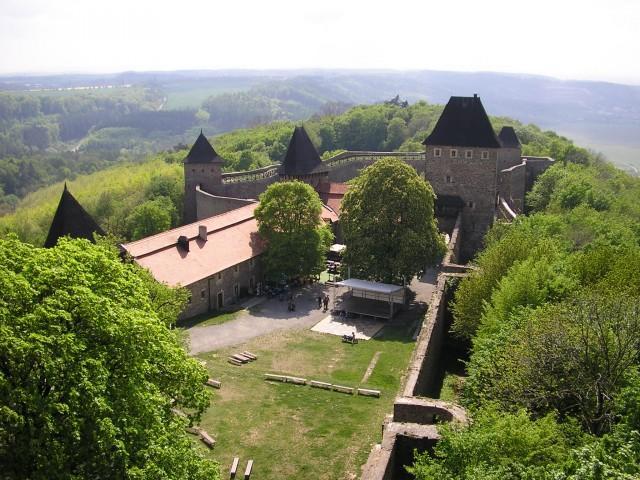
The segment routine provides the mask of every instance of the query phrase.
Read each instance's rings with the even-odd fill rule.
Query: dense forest
[[[470,94],[472,88],[481,93],[489,111],[499,114],[509,113],[524,120],[577,132],[581,139],[591,138],[597,149],[616,152],[612,159],[637,174],[637,109],[638,89],[627,86],[580,82],[563,82],[535,77],[514,79],[496,74],[470,74],[446,72],[414,72],[410,74],[327,72],[303,74],[291,72],[247,72],[241,75],[221,72],[130,72],[121,74],[101,76],[83,75],[0,78],[0,178],[0,214],[13,211],[26,194],[61,180],[98,171],[121,162],[144,161],[149,155],[190,143],[201,127],[209,137],[240,128],[250,128],[275,122],[288,122],[317,117],[338,117],[355,104],[379,102],[400,93],[411,102],[443,102],[452,94]],[[264,145],[239,157],[238,149],[232,151],[230,169],[244,169],[280,160],[281,146]],[[375,144],[390,150],[401,140],[425,129],[420,123],[426,114],[422,113],[415,120],[407,113],[394,123],[395,136],[369,142],[362,138],[356,144]],[[346,136],[342,124],[316,131],[316,139],[323,150],[342,148]],[[379,128],[379,119],[363,118]],[[583,102],[584,95],[589,95],[590,103]],[[407,143],[404,148],[418,148]]]
[[[471,356],[466,368],[468,376],[458,387],[461,402],[468,408],[472,421],[468,428],[445,426],[440,429],[444,439],[435,448],[435,457],[419,454],[412,470],[418,479],[521,479],[628,479],[640,477],[640,205],[640,181],[591,156],[585,163],[559,162],[539,178],[527,198],[531,213],[511,224],[496,223],[487,237],[486,246],[475,261],[479,268],[461,282],[455,294],[453,332],[471,345]]]
[[[70,183],[71,191],[108,232],[123,240],[138,238],[179,224],[182,210],[183,179],[182,162],[187,152],[188,145],[180,145],[175,148],[150,157],[145,162],[121,164],[90,175],[78,177]],[[443,107],[422,102],[408,105],[395,99],[381,104],[354,107],[339,115],[315,116],[303,123],[322,156],[326,158],[341,150],[422,151],[421,142],[435,125]],[[284,157],[294,126],[294,122],[275,122],[270,124],[219,135],[212,140],[215,148],[225,159],[224,171],[241,171],[280,162]],[[16,231],[22,240],[39,245],[44,241],[61,189],[60,183],[26,196],[22,201],[15,200],[15,211],[0,218],[0,232]],[[592,157],[589,152],[573,145],[570,141],[551,132],[544,132],[534,125],[524,125],[508,118],[492,118],[493,126],[499,130],[504,124],[514,125],[522,142],[524,154],[549,155],[561,161],[586,162]]]

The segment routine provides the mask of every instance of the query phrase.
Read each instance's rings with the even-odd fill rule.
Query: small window
[[[187,300],[189,305],[193,304],[192,303],[192,296],[190,293]]]
[[[450,158],[457,158],[458,154],[458,153],[457,149],[451,149],[450,152]]]
[[[451,176],[447,175],[445,178],[445,182],[448,184],[454,183],[453,182],[453,180]]]
[[[489,159],[489,152],[487,151],[483,151],[481,154],[481,159],[485,160],[488,159]]]
[[[200,293],[201,297],[201,299],[204,299],[206,294],[206,290],[204,289],[202,289]]]
[[[239,284],[235,284],[234,287],[234,295],[237,299],[239,296]]]
[[[218,272],[217,276],[218,280],[221,280],[222,278],[222,272]]]
[[[471,201],[468,201],[467,203],[467,207],[473,209],[475,206],[475,202]]]
[[[441,149],[439,148],[434,148],[434,157],[441,157]]]
[[[237,273],[239,272],[239,264],[236,264],[234,267],[234,272]]]
[[[466,150],[465,153],[465,158],[468,159],[472,159],[473,157],[473,151],[471,150]]]

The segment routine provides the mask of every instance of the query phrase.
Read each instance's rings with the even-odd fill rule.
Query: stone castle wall
[[[209,312],[219,310],[218,301],[218,294],[222,292],[223,308],[230,306],[237,302],[239,298],[247,295],[251,290],[255,291],[256,285],[262,278],[261,260],[258,256],[198,281],[185,287],[190,291],[190,301],[185,309],[181,314],[179,318],[184,319]]]
[[[494,221],[497,190],[496,178],[497,172],[498,149],[480,148],[457,148],[457,156],[452,159],[451,152],[452,148],[444,146],[429,146],[426,153],[425,166],[426,178],[431,184],[437,195],[446,195],[460,198],[463,204],[462,213],[462,234],[464,241],[461,247],[461,254],[463,262],[471,258],[481,246],[485,234]],[[487,153],[488,158],[482,158],[483,152]],[[467,151],[471,154],[471,158],[467,158]],[[437,149],[441,151],[437,157]]]

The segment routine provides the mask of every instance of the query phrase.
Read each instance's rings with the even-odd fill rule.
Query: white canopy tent
[[[371,316],[379,318],[392,318],[397,311],[396,304],[404,305],[405,301],[405,288],[402,286],[368,281],[354,278],[335,283],[336,285],[349,288],[349,292],[343,298],[339,308],[348,313]]]

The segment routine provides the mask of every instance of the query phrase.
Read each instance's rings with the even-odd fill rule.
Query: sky
[[[105,72],[196,69],[297,69],[316,68],[482,71],[538,74],[567,79],[601,80],[640,85],[640,0],[507,0],[396,0],[392,1],[328,0],[190,0],[0,0],[0,74],[27,73]]]

